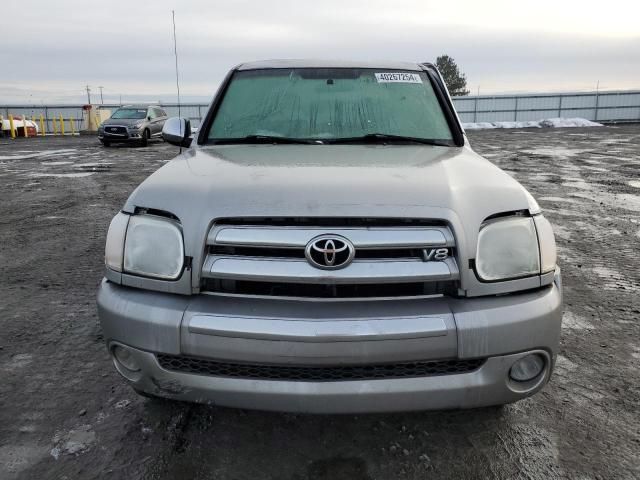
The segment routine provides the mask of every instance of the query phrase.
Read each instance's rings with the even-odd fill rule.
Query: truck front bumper
[[[560,271],[552,285],[536,291],[495,297],[448,299],[426,299],[414,301],[333,303],[329,308],[322,302],[287,302],[267,300],[228,299],[205,295],[191,297],[134,289],[103,281],[98,294],[98,311],[111,357],[116,347],[124,348],[134,369],[130,371],[114,357],[115,368],[138,390],[168,398],[250,409],[323,413],[377,412],[479,407],[513,402],[536,393],[549,380],[558,346],[562,312]],[[320,380],[261,378],[255,373],[246,377],[164,368],[159,360],[163,355],[205,362],[212,360],[259,368],[265,365],[317,368],[350,365],[367,366],[419,361],[482,359],[478,367],[468,371],[402,378]],[[530,354],[538,354],[545,362],[544,371],[532,381],[521,383],[510,379],[509,372],[515,362]],[[317,327],[310,336],[309,325]]]

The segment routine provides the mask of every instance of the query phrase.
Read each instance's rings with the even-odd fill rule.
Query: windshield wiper
[[[323,142],[316,140],[301,139],[277,136],[252,134],[254,135],[248,135],[244,137],[230,138],[212,139],[211,143],[220,145],[227,144],[317,144]]]
[[[336,144],[345,143],[389,143],[393,142],[402,143],[416,143],[439,146],[452,146],[451,142],[440,140],[406,136],[377,133],[370,133],[362,136],[354,137],[341,138],[326,140],[326,143]]]

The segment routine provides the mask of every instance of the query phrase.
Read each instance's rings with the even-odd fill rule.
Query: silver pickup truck
[[[266,61],[237,65],[224,80],[193,140],[188,120],[172,118],[164,125],[163,138],[185,150],[145,180],[132,194],[111,223],[106,242],[106,273],[98,293],[98,311],[108,349],[118,372],[141,394],[244,408],[308,412],[367,412],[479,407],[513,402],[538,392],[550,379],[558,349],[562,306],[561,280],[552,229],[535,200],[516,180],[471,150],[439,72],[432,65],[395,62],[369,63],[312,61]]]

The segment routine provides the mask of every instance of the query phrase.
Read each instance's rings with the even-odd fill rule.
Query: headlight
[[[120,212],[115,216],[110,225],[107,237],[105,252],[105,263],[107,267],[115,271],[171,280],[178,278],[183,268],[184,250],[182,232],[179,224],[173,220],[149,215],[139,215],[131,216]]]
[[[143,122],[140,122],[133,124],[128,127],[130,129],[136,130],[141,128],[143,126]]]
[[[540,247],[541,269],[541,273],[543,274],[555,271],[557,259],[557,256],[555,240],[552,228],[550,222],[542,215],[537,215],[533,217],[534,219]]]
[[[175,221],[161,217],[146,215],[135,215],[130,218],[125,241],[123,266],[125,272],[146,276],[170,280],[178,278],[183,268],[184,256],[184,248],[181,228]]]
[[[130,216],[119,212],[112,220],[110,224],[107,236],[105,251],[105,262],[106,266],[115,271],[122,272],[125,237]]]
[[[540,274],[540,255],[534,220],[530,217],[507,217],[489,221],[482,226],[479,233],[476,257],[476,269],[479,276],[482,280],[491,281],[512,279]]]

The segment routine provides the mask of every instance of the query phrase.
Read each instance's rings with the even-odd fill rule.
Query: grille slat
[[[448,226],[435,220],[383,219],[318,219],[282,218],[255,220],[229,219],[221,220],[210,229],[207,239],[207,252],[202,269],[201,291],[233,294],[329,298],[356,298],[360,292],[366,298],[374,297],[378,291],[381,297],[403,297],[439,294],[456,291],[459,273],[455,257],[455,240]],[[342,269],[324,270],[310,264],[305,257],[305,248],[312,239],[329,234],[343,236],[355,246],[355,257],[351,264]],[[445,259],[426,261],[425,251],[433,252],[437,249],[447,251]]]
[[[417,378],[468,373],[479,369],[486,359],[476,359],[460,360],[456,359],[365,365],[319,366],[299,366],[231,363],[179,355],[157,354],[159,365],[166,370],[217,377],[244,379],[323,382],[411,378]]]

